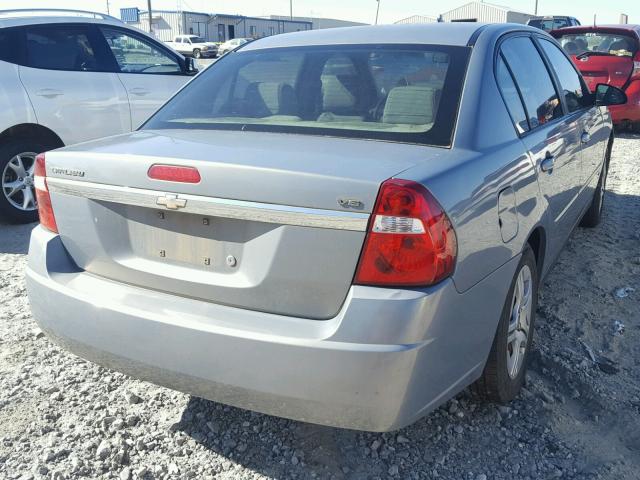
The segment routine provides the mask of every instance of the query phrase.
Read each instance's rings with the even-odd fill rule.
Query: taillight
[[[391,178],[382,184],[369,225],[369,229],[356,273],[355,283],[362,285],[391,286],[425,286],[435,284],[452,274],[454,268],[457,250],[456,236],[450,221],[439,204],[426,188],[416,182]]]
[[[634,67],[631,76],[630,80],[640,80],[640,49],[636,54],[634,58]]]
[[[41,225],[54,233],[58,233],[57,226],[48,189],[46,177],[45,154],[42,153],[36,156],[36,163],[34,171],[34,183],[38,207],[38,211]]]
[[[148,173],[149,178],[157,180],[184,183],[199,183],[201,179],[199,172],[196,168],[182,166],[172,165],[154,164],[149,168]]]

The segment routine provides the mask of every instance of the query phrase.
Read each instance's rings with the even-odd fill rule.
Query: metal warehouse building
[[[507,22],[524,24],[529,18],[533,17],[533,15],[513,10],[509,7],[480,2],[472,2],[448,11],[442,14],[442,20],[446,22],[460,22],[467,21],[474,22],[503,23]]]
[[[172,41],[175,35],[186,34],[195,34],[209,41],[222,42],[235,38],[258,38],[283,33],[308,30],[312,29],[312,22],[303,20],[294,20],[274,19],[222,14],[209,14],[197,12],[183,11],[152,10],[152,32],[161,41]],[[136,8],[121,9],[121,19],[127,23],[148,32],[148,12],[140,11]]]
[[[439,20],[435,17],[423,15],[414,15],[394,22],[396,24],[415,24],[434,23]]]
[[[370,24],[330,18],[312,17],[306,17],[294,16],[293,21],[308,21],[312,22],[312,29],[316,30],[319,29],[323,29],[358,26],[364,26]],[[291,18],[289,16],[271,15],[267,18],[274,20],[287,20]]]

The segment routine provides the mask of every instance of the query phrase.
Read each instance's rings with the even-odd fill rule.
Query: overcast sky
[[[574,15],[583,23],[593,23],[593,14],[597,14],[598,23],[617,23],[621,12],[628,14],[630,23],[640,23],[640,0],[539,0],[539,14]],[[273,14],[289,15],[289,0],[152,0],[152,8],[157,9],[175,10],[180,2],[183,10],[201,11],[211,13],[227,13],[251,16],[261,16]],[[376,0],[293,0],[294,15],[305,16],[326,17],[373,23],[375,18]],[[0,9],[41,7],[74,8],[106,12],[108,3],[111,15],[119,16],[119,9],[125,7],[136,7],[146,10],[146,0],[0,0]],[[380,0],[380,23],[389,23],[416,14],[437,16],[437,14],[468,2],[463,0],[447,2],[428,0]],[[507,5],[516,10],[533,13],[535,0],[506,0],[497,2]]]

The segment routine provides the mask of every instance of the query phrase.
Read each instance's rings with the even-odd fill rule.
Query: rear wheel
[[[535,257],[531,248],[527,247],[523,253],[510,288],[508,294],[488,359],[481,377],[475,384],[476,391],[487,400],[502,403],[509,402],[517,396],[524,382],[534,329],[534,322],[537,303],[538,283],[538,276]]]
[[[7,144],[0,146],[0,218],[15,223],[30,223],[38,220],[37,204],[33,179],[33,174],[35,167],[36,154],[56,147],[35,141],[17,139],[9,141]]]
[[[199,49],[194,49],[193,52],[193,57],[197,59],[201,58],[201,50]]]

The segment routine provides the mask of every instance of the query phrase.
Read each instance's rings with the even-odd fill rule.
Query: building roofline
[[[366,26],[371,25],[370,23],[360,22],[329,17],[313,16],[298,16],[294,16],[294,22],[307,22],[311,23],[315,20],[322,21],[329,21],[346,22],[354,25],[350,26]],[[261,17],[257,17],[271,20],[284,21],[288,21],[289,15],[278,15],[270,14],[272,15]]]
[[[507,6],[496,4],[485,2],[475,0],[475,1],[468,2],[455,8],[453,8],[441,14],[444,15],[443,16],[451,12],[467,6],[473,4],[480,4],[484,6],[488,6],[508,12],[518,13],[521,14],[533,16],[533,14],[513,9]]]
[[[244,20],[262,20],[279,21],[287,23],[303,24],[307,24],[312,25],[313,22],[304,20],[295,20],[275,19],[260,17],[247,16],[234,14],[216,13],[211,13],[191,11],[163,10],[157,9],[153,9],[152,12],[155,13],[184,14],[202,15],[207,16],[211,18],[219,17],[236,18]],[[145,10],[144,10],[140,10],[140,15],[149,13]]]

